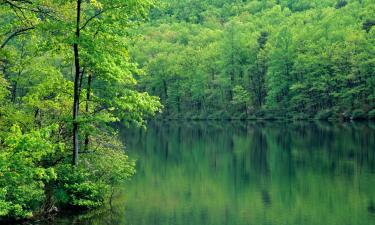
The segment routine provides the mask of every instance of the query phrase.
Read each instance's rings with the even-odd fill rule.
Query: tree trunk
[[[78,128],[79,128],[78,124],[79,102],[79,93],[80,73],[80,69],[79,50],[79,46],[78,46],[80,35],[80,28],[81,0],[77,0],[77,9],[76,34],[76,41],[73,46],[74,54],[75,69],[74,88],[73,114],[73,162],[72,160],[73,165],[77,165],[78,163],[79,142],[78,139]]]
[[[11,99],[13,104],[17,103],[16,102],[17,96],[17,81],[14,81],[13,86],[12,84]]]
[[[165,101],[165,114],[168,115],[169,113],[168,97],[168,88],[167,83],[165,79],[162,80],[163,84],[163,89]]]
[[[88,76],[88,83],[87,81],[88,88],[87,86],[86,101],[86,106],[85,111],[88,115],[89,111],[89,104],[91,93],[91,89],[92,75],[90,72]],[[86,152],[88,151],[89,139],[89,135],[87,132],[85,135],[85,141],[84,145],[85,151]]]

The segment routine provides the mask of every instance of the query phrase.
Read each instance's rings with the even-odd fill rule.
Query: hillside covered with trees
[[[374,27],[375,3],[370,0],[252,0],[235,1],[228,0],[165,0],[162,7],[152,11],[150,22],[142,27],[140,33],[145,36],[142,41],[136,41],[131,51],[133,58],[149,74],[139,79],[144,91],[161,97],[161,102],[165,107],[163,117],[168,118],[212,119],[281,118],[303,119],[312,118],[326,119],[375,118],[375,94],[375,32]]]

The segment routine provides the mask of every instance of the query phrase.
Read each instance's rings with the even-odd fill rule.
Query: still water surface
[[[125,187],[127,192],[116,197],[117,204],[109,211],[87,215],[65,216],[57,219],[51,224],[136,225],[371,225],[375,224],[375,123],[352,123],[338,124],[301,122],[291,123],[266,122],[262,123],[240,122],[160,122],[151,124],[147,131],[123,131],[123,138],[127,145],[128,154],[137,161],[137,173]]]

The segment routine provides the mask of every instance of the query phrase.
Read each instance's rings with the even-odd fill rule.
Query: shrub
[[[323,110],[321,111],[316,114],[315,119],[320,120],[328,120],[331,116],[332,118],[333,114],[332,110],[328,109]]]
[[[85,155],[85,160],[81,161],[78,167],[72,167],[71,165],[65,164],[60,165],[57,169],[58,174],[56,194],[58,202],[61,206],[71,206],[83,208],[94,208],[103,205],[108,198],[112,188],[128,179],[135,171],[134,167],[135,163],[127,158],[128,157],[123,150],[123,145],[117,140],[113,140],[109,137],[106,137],[103,141],[108,144],[104,147],[100,148],[89,154]]]
[[[247,117],[246,113],[240,113],[236,115],[235,114],[235,118],[241,120],[245,120]]]
[[[363,120],[367,118],[367,116],[365,112],[361,109],[356,109],[358,110],[355,110],[352,112],[351,119],[356,120]]]
[[[341,114],[341,118],[344,120],[350,120],[351,116],[351,112],[350,111],[346,111]]]
[[[45,199],[44,187],[47,183],[56,179],[56,174],[53,168],[40,166],[46,159],[51,157],[62,147],[52,143],[49,139],[51,131],[55,129],[53,126],[37,131],[32,131],[24,135],[18,126],[13,126],[7,136],[3,147],[0,152],[0,217],[4,218],[23,219],[33,216],[33,213],[39,209]]]
[[[375,120],[375,109],[374,109],[368,112],[368,118],[372,120]]]
[[[231,119],[231,115],[226,111],[222,111],[224,112],[221,112],[219,116],[216,118],[219,119],[226,120]]]
[[[305,120],[311,118],[306,114],[302,113],[298,113],[300,114],[297,114],[293,116],[293,120]]]
[[[92,208],[100,206],[108,199],[111,189],[128,178],[135,172],[133,163],[123,151],[123,146],[119,140],[113,139],[113,135],[105,134],[97,138],[104,145],[86,153],[77,166],[73,167],[70,160],[58,160],[66,158],[66,153],[62,144],[51,138],[52,133],[57,131],[57,125],[47,128],[23,134],[18,126],[13,126],[1,145],[0,158],[0,218],[13,220],[24,219],[35,216],[35,212],[42,212],[55,204],[59,206],[71,206],[83,208]]]
[[[247,118],[247,120],[257,120],[257,117],[254,115],[249,115]]]
[[[108,185],[107,185],[99,180],[94,178],[92,172],[89,171],[82,167],[75,167],[75,168],[68,164],[64,164],[59,167],[58,172],[58,187],[55,193],[57,200],[58,204],[62,206],[74,206],[84,208],[92,208],[97,207],[103,204],[105,200],[108,190]]]
[[[256,111],[254,115],[258,118],[264,118],[265,114],[266,114],[265,110],[261,110],[263,109]]]

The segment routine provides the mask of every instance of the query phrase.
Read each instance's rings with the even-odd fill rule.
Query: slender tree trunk
[[[235,67],[234,56],[234,28],[232,23],[231,38],[231,63],[230,80],[231,83],[229,91],[229,100],[232,101],[234,96],[233,95],[233,90],[235,83],[235,70],[234,65]]]
[[[168,98],[168,89],[166,80],[163,79],[163,86],[164,96],[167,101]]]
[[[179,114],[181,110],[181,103],[180,102],[181,100],[179,95],[177,98],[177,109]]]
[[[91,93],[91,89],[92,75],[90,72],[88,76],[88,80],[87,85],[88,85],[87,89],[86,98],[86,104],[85,111],[88,115],[89,111],[89,104]],[[85,141],[84,146],[86,147],[84,147],[86,152],[88,151],[89,141],[89,135],[87,132],[85,135]]]
[[[17,81],[14,81],[11,94],[12,95],[11,99],[13,104],[15,104],[17,97]]]
[[[79,142],[78,139],[78,123],[79,101],[79,93],[80,73],[80,69],[79,50],[79,46],[78,46],[80,35],[80,28],[81,0],[77,0],[77,8],[76,33],[76,41],[73,46],[74,53],[75,69],[74,90],[73,112],[73,162],[72,160],[73,165],[77,165],[78,163]]]
[[[169,113],[169,105],[167,104],[168,100],[168,88],[167,83],[165,79],[162,80],[163,84],[163,89],[165,101],[165,106],[166,104],[165,110],[165,114],[168,115]]]

